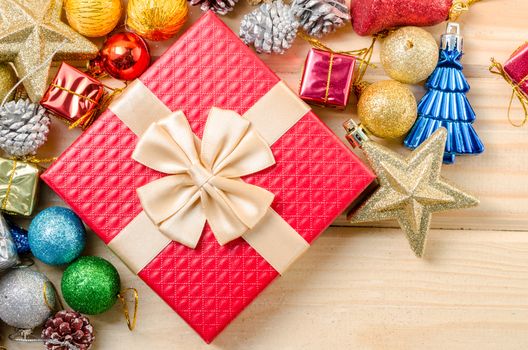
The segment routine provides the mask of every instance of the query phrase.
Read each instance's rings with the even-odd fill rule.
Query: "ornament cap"
[[[350,119],[343,123],[343,127],[346,132],[346,138],[351,145],[355,148],[361,148],[365,142],[369,141],[369,138],[366,133],[362,126],[357,124],[356,122]]]
[[[460,34],[460,24],[453,22],[448,22],[445,33],[441,36],[441,50],[447,50],[451,51],[455,50],[461,52],[462,52],[463,48],[463,38]]]

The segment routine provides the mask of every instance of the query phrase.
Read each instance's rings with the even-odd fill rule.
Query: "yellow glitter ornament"
[[[184,25],[188,17],[188,7],[187,0],[129,0],[127,10],[127,26],[141,36],[150,40],[159,41],[168,39],[175,35]]]
[[[447,210],[473,207],[479,204],[479,200],[464,192],[441,177],[441,170],[445,145],[448,131],[444,128],[440,128],[423,143],[406,157],[400,155],[381,145],[369,140],[364,131],[351,120],[344,124],[348,139],[354,147],[358,146],[362,148],[369,162],[377,176],[380,186],[357,211],[350,213],[349,218],[354,223],[369,222],[396,219],[407,237],[413,252],[419,257],[423,256],[432,213]]]
[[[0,63],[0,102],[3,101],[5,97],[17,82],[17,76],[13,68],[10,64],[6,63]],[[5,102],[12,100],[14,96],[14,93],[11,93],[10,97]]]
[[[362,91],[358,103],[358,115],[363,126],[374,135],[381,138],[397,138],[406,134],[413,125],[417,117],[417,104],[414,96],[408,87],[398,82],[390,80],[376,82],[369,85]]]
[[[439,54],[439,48],[433,36],[428,32],[421,28],[408,26],[398,29],[390,33],[382,42],[380,54],[380,59],[386,73],[393,79],[405,84],[416,84],[426,79],[433,71],[437,65]]]
[[[112,31],[116,26],[121,17],[122,11],[121,0],[65,0],[64,7],[68,21],[71,27],[83,35],[89,37],[100,37],[105,35]]]

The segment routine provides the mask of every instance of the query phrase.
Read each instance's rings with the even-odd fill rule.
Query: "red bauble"
[[[448,19],[449,11],[452,5],[452,0],[352,0],[351,8],[351,12],[354,30],[360,35],[372,35],[384,30],[402,26],[428,26],[440,23]]]
[[[106,72],[113,77],[117,79],[128,80],[132,80],[138,77],[147,69],[150,64],[150,56],[149,49],[146,42],[139,36],[133,33],[127,32],[113,34],[106,40],[100,53],[103,66]]]

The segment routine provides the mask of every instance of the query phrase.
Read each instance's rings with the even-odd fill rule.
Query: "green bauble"
[[[13,68],[10,64],[6,63],[0,63],[0,104],[7,94],[13,87],[17,82],[17,76]],[[12,100],[14,96],[14,91],[7,100],[8,101]]]
[[[120,276],[114,266],[104,259],[92,256],[89,256],[80,258],[71,264],[65,271],[62,278],[61,287],[63,296],[68,305],[74,310],[84,314],[93,315],[102,313],[110,309],[116,303],[120,289]]]

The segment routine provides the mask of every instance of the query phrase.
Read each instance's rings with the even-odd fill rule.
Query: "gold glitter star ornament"
[[[18,74],[19,78],[27,77],[23,82],[25,88],[32,101],[36,102],[40,100],[48,85],[48,78],[51,61],[50,57],[53,56],[53,60],[62,61],[85,60],[94,58],[98,52],[97,46],[90,42],[61,21],[62,0],[0,0],[0,62],[13,62]]]
[[[347,139],[355,146],[361,147],[365,153],[367,158],[378,177],[379,187],[361,207],[350,215],[349,219],[356,223],[396,219],[408,238],[411,247],[418,258],[423,256],[432,213],[440,211],[473,207],[479,204],[479,200],[464,192],[448,182],[440,176],[447,133],[446,128],[440,128],[425,142],[406,157],[400,155],[370,140],[359,125],[350,120],[343,125],[347,131]]]

